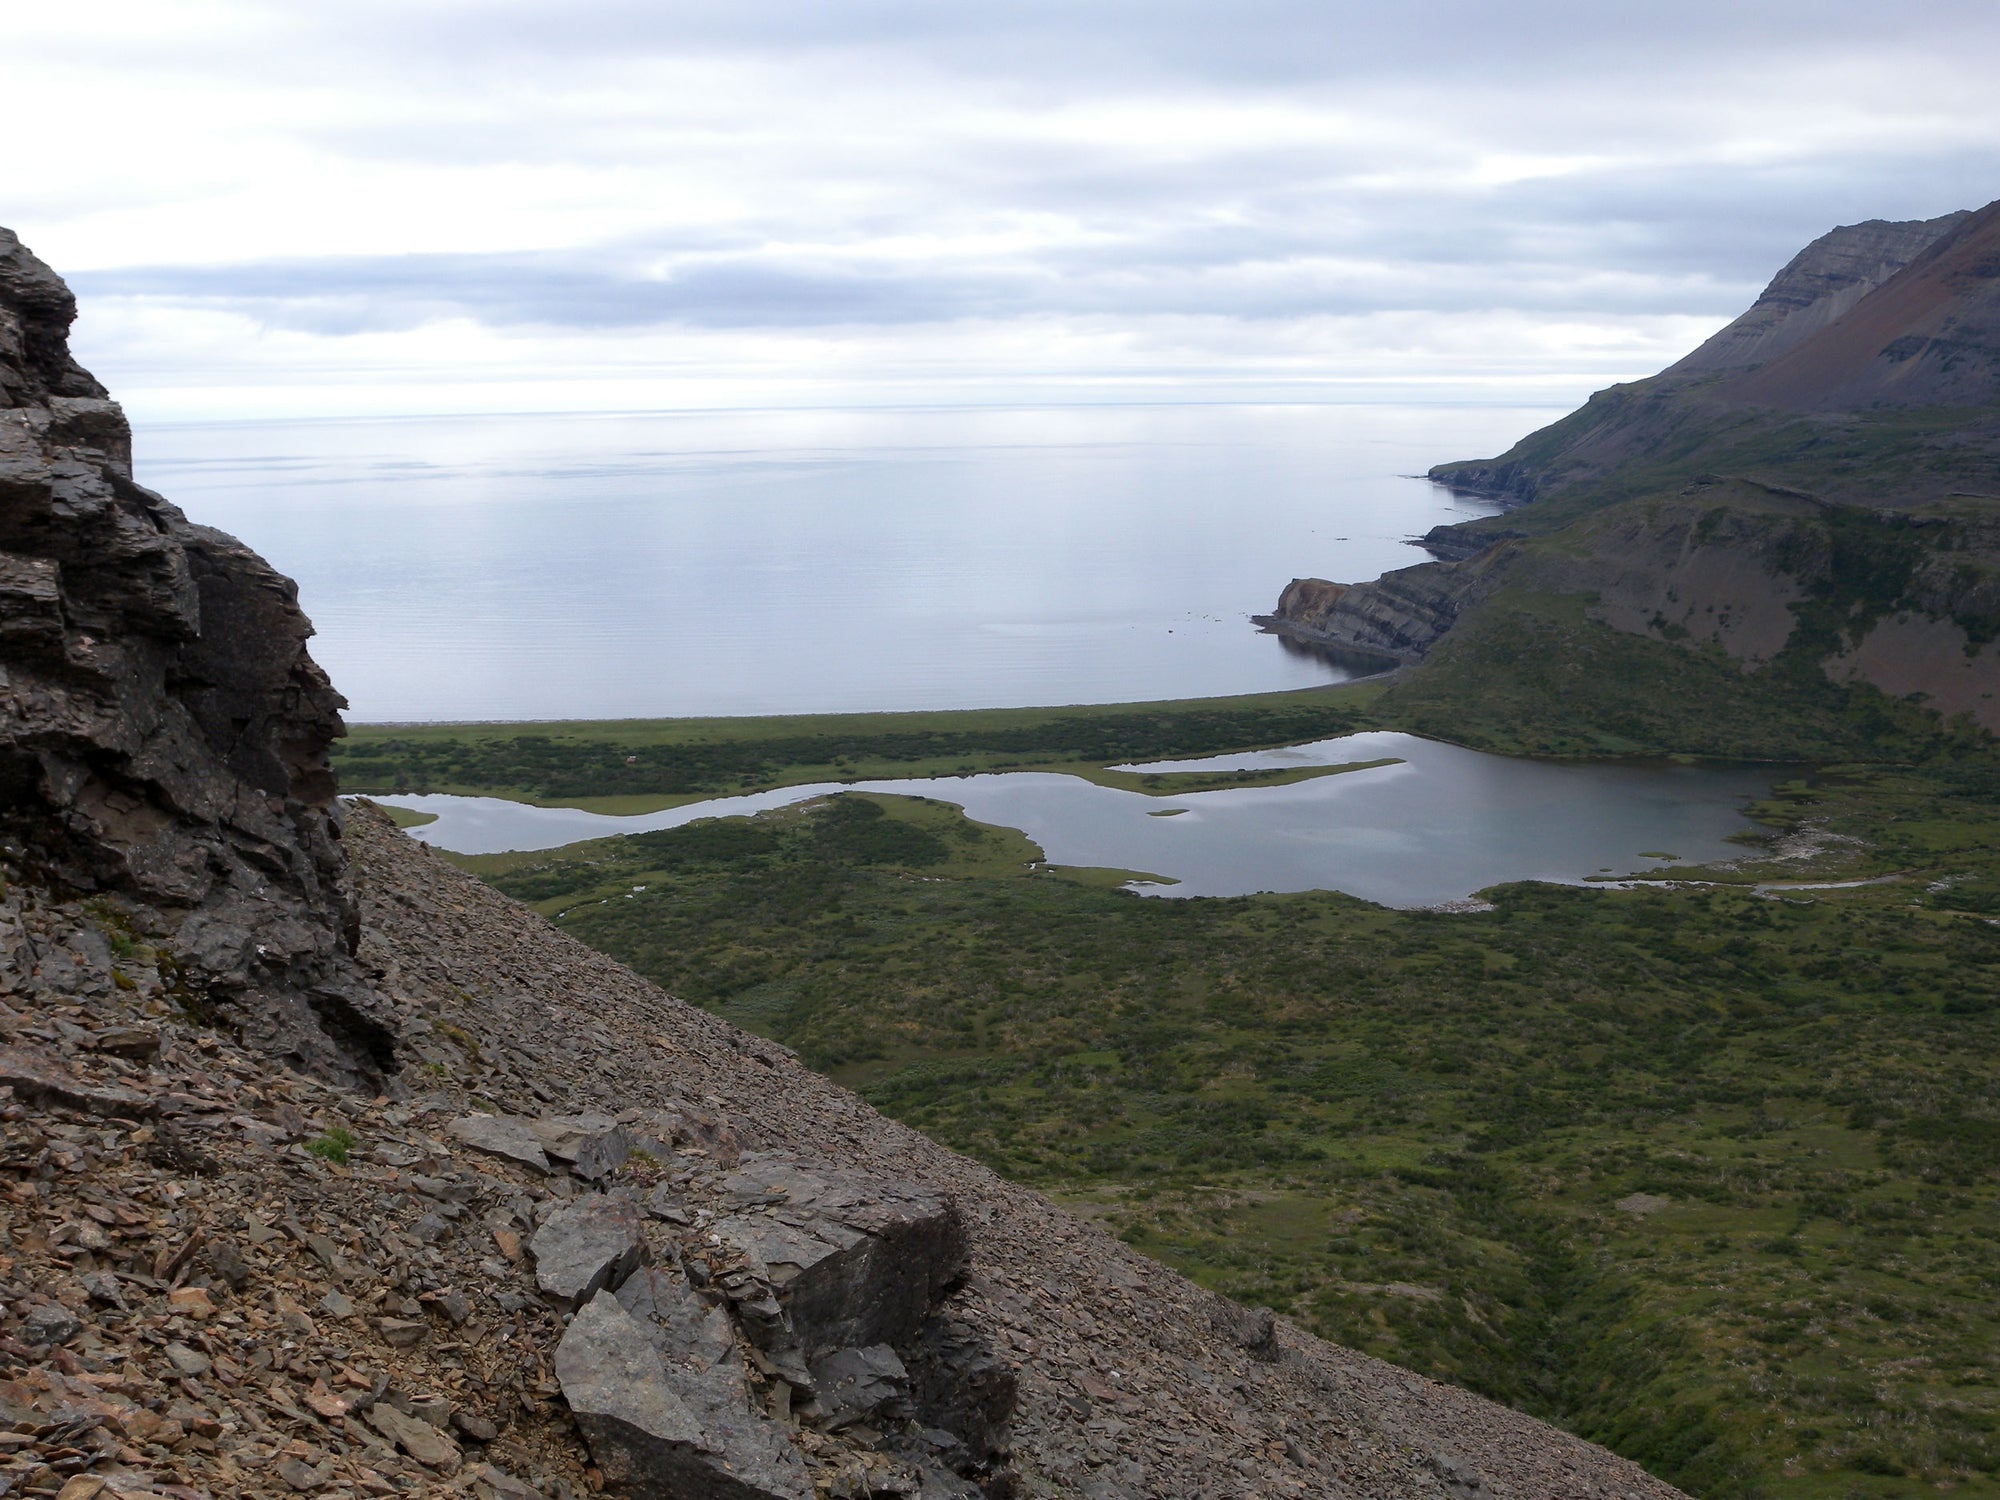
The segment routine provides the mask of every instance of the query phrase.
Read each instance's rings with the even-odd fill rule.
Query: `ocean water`
[[[1262,691],[1340,680],[1347,669],[1252,627],[1296,574],[1352,581],[1425,560],[1408,537],[1484,511],[1412,476],[1441,460],[1495,453],[1555,414],[1543,408],[1416,406],[1110,406],[1100,407],[663,413],[150,426],[134,434],[137,475],[200,521],[239,535],[294,578],[320,634],[312,647],[361,722],[754,714],[1109,702]]]

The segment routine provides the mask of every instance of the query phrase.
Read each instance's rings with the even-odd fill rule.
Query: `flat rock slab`
[[[746,1405],[747,1399],[731,1321],[724,1308],[703,1300],[680,1271],[646,1266],[628,1278],[615,1294],[619,1305],[644,1325],[650,1338],[670,1362],[702,1372],[723,1370],[727,1384],[730,1371]]]
[[[538,1287],[546,1298],[563,1310],[578,1308],[604,1289],[617,1289],[647,1256],[641,1212],[635,1204],[622,1197],[595,1195],[557,1209],[534,1235],[528,1247],[535,1260]]]
[[[547,1156],[566,1165],[578,1176],[588,1181],[597,1181],[614,1171],[626,1161],[630,1150],[629,1136],[617,1120],[600,1113],[574,1116],[546,1117],[527,1122],[536,1141]]]
[[[548,1172],[552,1167],[534,1130],[532,1121],[522,1117],[476,1113],[450,1122],[445,1127],[448,1133],[475,1149]]]
[[[803,1461],[780,1426],[741,1407],[732,1410],[732,1382],[666,1357],[655,1319],[635,1317],[612,1294],[600,1292],[575,1315],[555,1352],[555,1370],[570,1408],[609,1486],[684,1500],[812,1500],[813,1489]]]
[[[386,1402],[379,1402],[369,1407],[365,1420],[385,1437],[425,1467],[451,1472],[457,1469],[461,1460],[461,1452],[457,1444],[437,1427],[417,1417],[405,1414]]]
[[[862,1348],[840,1350],[814,1363],[811,1370],[818,1401],[825,1414],[824,1425],[829,1430],[879,1416],[899,1418],[909,1415],[910,1375],[895,1351],[885,1344]]]
[[[90,1082],[78,1078],[53,1057],[29,1046],[0,1047],[0,1085],[12,1087],[17,1098],[27,1104],[52,1104],[106,1117],[142,1118],[158,1113],[158,1103],[146,1095],[114,1086]]]
[[[745,1253],[752,1273],[770,1289],[782,1315],[777,1319],[746,1315],[746,1328],[761,1346],[796,1342],[810,1360],[847,1348],[901,1344],[915,1336],[933,1307],[963,1275],[968,1251],[964,1222],[947,1196],[907,1182],[878,1180],[832,1170],[806,1169],[788,1158],[751,1155],[722,1185],[744,1208],[711,1226],[723,1244]]]

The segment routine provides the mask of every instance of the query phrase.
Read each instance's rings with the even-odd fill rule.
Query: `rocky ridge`
[[[1842,226],[1817,240],[1784,268],[1750,309],[1691,353],[1651,378],[1598,391],[1580,409],[1494,458],[1439,464],[1429,477],[1457,491],[1515,506],[1566,496],[1613,504],[1663,480],[1716,471],[1805,483],[1829,498],[1883,509],[1945,499],[1956,489],[2000,494],[2000,422],[1992,413],[2000,388],[2000,203],[1931,220]],[[1476,535],[1496,529],[1490,520],[1452,528]]]

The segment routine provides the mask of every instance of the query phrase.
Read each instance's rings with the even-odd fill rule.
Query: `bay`
[[[1251,627],[1295,574],[1355,580],[1425,560],[1407,538],[1485,510],[1412,476],[1440,460],[1499,451],[1552,414],[1531,408],[1298,405],[896,409],[608,414],[147,426],[135,433],[137,476],[201,521],[238,535],[295,579],[320,633],[312,647],[361,722],[595,718],[1017,706],[1248,693],[1342,680],[1350,669]]]

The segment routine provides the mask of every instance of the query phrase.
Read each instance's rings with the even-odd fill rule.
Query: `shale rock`
[[[555,1210],[531,1240],[529,1248],[535,1260],[538,1288],[551,1303],[564,1311],[583,1305],[603,1289],[617,1289],[648,1255],[638,1207],[625,1198],[599,1194]]]
[[[655,1332],[608,1293],[599,1293],[574,1318],[556,1350],[555,1367],[565,1397],[608,1483],[689,1500],[810,1500],[813,1490],[803,1461],[775,1423],[731,1408],[729,1382],[715,1379],[713,1370],[692,1369],[664,1357]]]
[[[963,1220],[946,1196],[908,1182],[883,1181],[829,1170],[808,1170],[791,1159],[765,1154],[746,1157],[722,1187],[743,1208],[717,1221],[711,1230],[723,1245],[744,1255],[747,1273],[730,1290],[742,1300],[751,1337],[767,1349],[797,1347],[809,1361],[837,1350],[879,1344],[898,1345],[915,1337],[931,1310],[964,1272],[968,1245]]]
[[[0,228],[0,835],[24,848],[48,877],[71,889],[131,897],[134,926],[167,940],[184,992],[229,1012],[261,1050],[374,1092],[396,1068],[394,1023],[351,959],[358,933],[326,750],[343,729],[340,698],[304,647],[313,628],[298,607],[296,586],[235,539],[197,524],[132,479],[130,434],[121,410],[67,352],[75,301],[58,276]]]
[[[811,1371],[824,1426],[831,1430],[862,1420],[896,1419],[909,1415],[910,1374],[893,1349],[884,1344],[865,1348],[840,1350],[812,1364]]]

